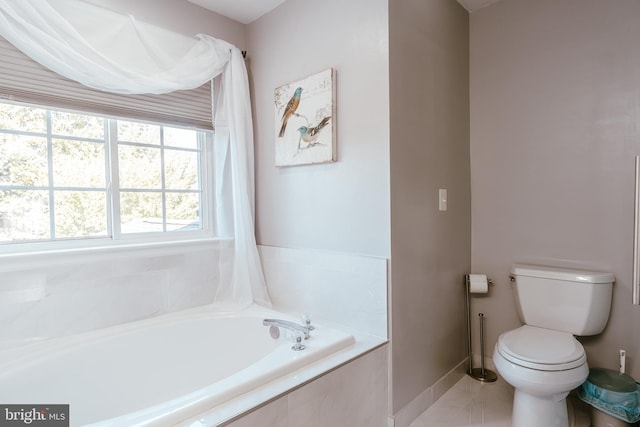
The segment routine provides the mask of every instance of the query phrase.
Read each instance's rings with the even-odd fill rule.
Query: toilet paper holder
[[[465,282],[466,296],[465,300],[466,304],[467,330],[468,363],[467,374],[478,381],[485,382],[495,382],[497,379],[497,373],[485,368],[484,359],[485,355],[484,348],[484,313],[479,313],[480,350],[481,368],[473,368],[472,351],[471,320],[470,287],[470,277],[467,273],[465,276]],[[488,285],[492,287],[493,283],[492,280],[487,278]]]

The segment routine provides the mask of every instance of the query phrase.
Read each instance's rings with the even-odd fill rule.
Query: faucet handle
[[[302,319],[304,326],[308,329],[306,330],[311,331],[315,329],[315,327],[311,325],[311,315],[307,313],[305,313],[304,315],[303,313]]]
[[[307,347],[303,344],[302,343],[304,338],[304,334],[301,332],[297,332],[294,336],[294,345],[290,348],[295,351],[300,351],[305,349]]]

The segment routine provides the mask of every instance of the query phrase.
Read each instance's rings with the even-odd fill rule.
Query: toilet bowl
[[[496,368],[505,380],[515,388],[512,419],[512,425],[519,427],[569,427],[569,419],[565,400],[568,393],[586,380],[589,371],[583,346],[570,334],[526,325],[501,335],[496,345],[493,358]]]
[[[584,349],[574,336],[596,335],[602,332],[608,320],[614,279],[613,274],[526,265],[514,265],[511,270],[518,314],[525,325],[500,335],[494,350],[493,359],[496,369],[503,379],[514,387],[512,427],[570,427],[566,398],[570,391],[582,384],[590,374]]]

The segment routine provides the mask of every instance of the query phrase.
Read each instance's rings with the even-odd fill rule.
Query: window
[[[207,190],[210,151],[207,147],[211,132],[103,117],[82,113],[62,111],[9,103],[0,103],[0,244],[67,240],[144,238],[153,240],[182,239],[186,237],[210,236],[211,212]]]

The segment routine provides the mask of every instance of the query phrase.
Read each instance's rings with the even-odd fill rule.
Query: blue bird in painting
[[[322,129],[327,126],[331,117],[327,116],[322,119],[317,125],[312,127],[302,126],[297,129],[300,134],[300,138],[298,142],[298,149],[300,149],[300,142],[304,140],[307,144],[307,148],[318,144],[317,140]]]
[[[300,103],[301,95],[303,89],[299,86],[295,91],[293,95],[285,107],[282,117],[282,125],[279,133],[279,137],[282,138],[284,135],[287,124],[290,117],[294,115]]]

